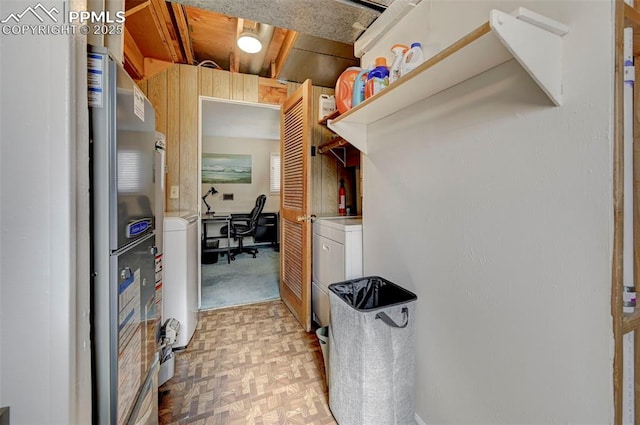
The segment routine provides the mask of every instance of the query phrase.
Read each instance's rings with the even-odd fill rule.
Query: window
[[[280,153],[271,153],[270,158],[270,193],[280,193],[280,165],[281,167],[280,158]]]

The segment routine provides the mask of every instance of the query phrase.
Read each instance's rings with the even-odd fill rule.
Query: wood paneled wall
[[[274,80],[256,76],[187,65],[175,65],[138,84],[154,106],[156,114],[156,129],[167,137],[166,211],[197,210],[201,203],[198,193],[200,177],[198,168],[199,158],[198,144],[199,126],[199,98],[203,96],[259,103],[280,104],[300,85],[295,83],[280,83]],[[314,214],[337,214],[337,202],[339,163],[330,155],[317,155],[311,160],[312,186],[312,210]],[[331,132],[317,123],[320,94],[333,94],[333,89],[314,87],[312,105],[314,124],[312,144],[316,146],[329,137]],[[176,200],[169,197],[171,186],[179,186],[179,196]]]

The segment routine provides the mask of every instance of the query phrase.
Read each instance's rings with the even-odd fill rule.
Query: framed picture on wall
[[[252,156],[249,154],[230,154],[208,153],[202,153],[202,184],[217,183],[235,183],[248,184],[252,183]]]

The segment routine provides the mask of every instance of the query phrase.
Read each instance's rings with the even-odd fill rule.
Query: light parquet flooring
[[[187,349],[176,354],[175,376],[160,388],[160,425],[204,425],[272,425],[299,424],[332,425],[336,424],[329,410],[322,354],[315,333],[305,333],[280,300],[263,303],[201,312],[199,324]]]

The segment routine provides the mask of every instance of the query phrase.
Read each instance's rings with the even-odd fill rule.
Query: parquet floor
[[[199,325],[188,348],[176,356],[176,375],[160,388],[160,425],[202,425],[272,425],[299,424],[332,425],[336,424],[329,410],[322,355],[315,333],[305,333],[280,300],[258,304],[201,312]]]

